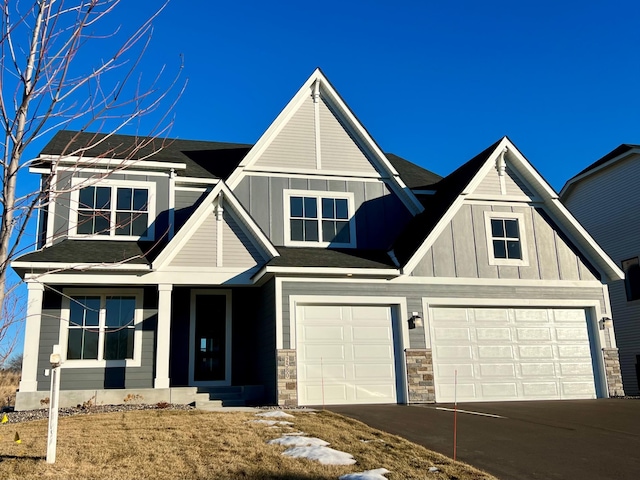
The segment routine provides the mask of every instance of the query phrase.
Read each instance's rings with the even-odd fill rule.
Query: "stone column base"
[[[625,396],[622,380],[619,359],[618,348],[602,348],[608,391],[610,397],[621,397]]]
[[[282,349],[277,351],[277,397],[278,405],[283,406],[298,406],[297,391],[297,376],[296,351],[291,349]]]
[[[432,353],[430,349],[405,349],[407,367],[408,403],[431,403],[435,402],[435,391],[433,373]]]

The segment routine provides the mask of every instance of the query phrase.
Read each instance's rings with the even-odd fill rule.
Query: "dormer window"
[[[349,247],[355,246],[355,232],[353,214],[353,194],[344,192],[320,192],[287,190],[285,194],[285,216],[287,220],[285,227],[285,244],[289,246],[326,246]]]
[[[151,201],[155,190],[154,184],[149,182],[119,182],[111,180],[102,180],[96,185],[81,186],[79,178],[74,183],[78,185],[77,189],[72,191],[72,197],[70,219],[71,226],[70,231],[71,236],[128,239],[153,239],[150,225],[153,220],[154,207]]]

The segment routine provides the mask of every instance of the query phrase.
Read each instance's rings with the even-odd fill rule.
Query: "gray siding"
[[[531,197],[533,191],[517,174],[510,166],[508,161],[505,176],[505,194],[515,196],[524,196]],[[499,174],[496,168],[491,168],[486,176],[474,191],[474,194],[490,195],[492,196],[501,195],[500,179]]]
[[[299,168],[316,169],[314,108],[313,99],[309,96],[269,145],[257,161],[255,165],[259,167],[282,168]]]
[[[214,213],[209,213],[202,223],[172,260],[169,266],[204,267],[215,267],[217,260],[217,221]]]
[[[204,191],[182,190],[176,187],[174,198],[174,223],[175,227],[173,231],[177,232],[182,227],[201,200],[209,191]]]
[[[419,311],[422,317],[426,318],[422,308],[422,300],[432,298],[469,299],[469,305],[473,305],[475,299],[521,299],[525,305],[527,300],[571,300],[598,301],[603,312],[605,312],[604,290],[600,287],[566,287],[562,288],[550,287],[512,286],[498,287],[487,285],[432,285],[383,283],[357,284],[322,282],[282,282],[282,314],[283,348],[290,348],[291,320],[290,295],[306,295],[331,296],[338,303],[341,297],[346,297],[344,303],[349,304],[348,296],[395,297],[406,299],[409,316],[414,311]],[[424,328],[410,329],[410,345],[405,348],[425,348],[425,335]],[[399,319],[404,322],[409,319]]]
[[[413,273],[416,276],[456,277],[473,278],[498,278],[575,281],[580,280],[597,280],[587,261],[577,252],[555,224],[543,211],[526,205],[510,207],[511,206],[465,204],[436,240],[431,248],[420,261]],[[529,262],[528,266],[495,266],[489,264],[489,254],[484,214],[485,211],[500,211],[520,213],[524,218],[524,228],[522,234],[526,244]]]
[[[387,248],[410,219],[411,215],[402,203],[382,181],[372,182],[311,179],[253,176],[246,176],[235,189],[234,193],[260,227],[275,245],[284,245],[284,207],[283,202],[285,189],[294,189],[320,191],[353,192],[355,205],[356,239],[359,248]]]
[[[153,388],[155,356],[155,332],[157,324],[157,291],[152,287],[144,288],[142,336],[141,367],[75,368],[63,368],[61,375],[61,389],[68,390],[101,389],[114,388]],[[45,297],[43,301],[43,306],[38,363],[38,390],[50,390],[50,377],[44,377],[44,370],[50,368],[49,359],[54,344],[59,344],[60,319],[62,304],[60,295],[50,290],[45,290]]]
[[[68,231],[70,211],[71,188],[72,178],[89,178],[98,175],[81,171],[73,172],[59,172],[56,187],[58,191],[65,192],[57,196],[55,203],[54,234],[54,242],[60,241],[68,236]],[[105,177],[111,180],[142,181],[156,183],[156,202],[155,206],[156,210],[155,233],[156,238],[162,237],[166,232],[168,228],[169,188],[169,180],[168,176],[135,175],[126,173],[115,173]]]
[[[234,217],[226,211],[224,212],[223,239],[223,267],[236,267],[249,268],[263,262],[261,255]]]
[[[640,164],[639,157],[635,155],[595,174],[583,180],[572,188],[568,196],[563,197],[563,201],[570,211],[619,267],[624,260],[640,256],[640,223],[637,216],[640,211],[640,197],[637,193]],[[636,356],[640,354],[640,300],[627,302],[623,280],[610,284],[610,295],[616,340],[619,351],[624,388],[627,395],[640,395],[640,390],[636,368]]]

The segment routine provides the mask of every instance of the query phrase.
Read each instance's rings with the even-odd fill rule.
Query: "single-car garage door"
[[[297,323],[298,401],[300,405],[397,403],[392,308],[388,306],[307,305],[297,307]]]
[[[500,308],[482,308],[440,307],[430,309],[436,402],[452,402],[454,398],[454,372],[457,371],[457,401],[487,401],[595,398],[596,394],[586,312],[582,309]]]

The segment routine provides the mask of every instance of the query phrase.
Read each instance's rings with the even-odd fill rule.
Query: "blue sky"
[[[569,1],[394,1],[341,1],[307,2],[280,1],[216,2],[193,0],[186,2],[173,1],[158,20],[147,62],[175,66],[181,53],[184,57],[184,76],[190,82],[177,108],[173,137],[252,143],[256,141],[317,65],[322,69],[384,151],[396,153],[440,174],[446,174],[506,134],[558,191],[568,178],[621,143],[640,142],[637,119],[640,64],[638,57],[640,34],[625,19],[639,18],[639,2]]]

